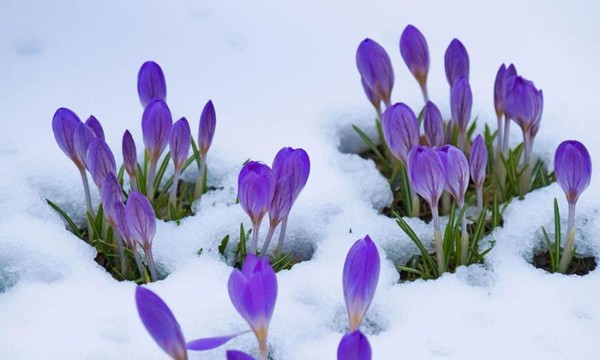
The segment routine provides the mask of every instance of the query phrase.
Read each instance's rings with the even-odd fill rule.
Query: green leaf
[[[557,199],[555,197],[554,202],[554,210],[555,232],[555,256],[557,264],[559,264],[561,259],[561,232],[560,213]]]
[[[375,144],[361,129],[354,125],[352,125],[352,126],[355,131],[363,141],[368,147],[384,165],[388,163],[386,159],[381,152],[380,152]]]
[[[153,186],[154,192],[157,192],[160,184],[164,176],[164,174],[171,158],[171,154],[172,153],[168,152],[167,153],[163,159],[160,166],[158,171],[154,180]]]
[[[222,240],[218,248],[219,253],[222,255],[224,255],[227,245],[229,241],[230,236],[228,235],[226,235]]]
[[[548,248],[549,256],[550,256],[551,268],[551,272],[555,273],[557,269],[557,265],[553,247],[551,243],[548,235],[544,227],[542,227],[542,230],[545,241]]]
[[[436,262],[431,256],[427,250],[418,237],[402,217],[396,212],[394,212],[395,219],[398,225],[420,250],[424,261],[431,270],[435,277],[439,276]]]
[[[66,221],[74,235],[80,238],[83,238],[83,234],[79,230],[73,220],[69,217],[67,213],[54,203],[48,199],[46,199],[47,204],[52,208]]]

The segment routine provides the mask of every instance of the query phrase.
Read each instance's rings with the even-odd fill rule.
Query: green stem
[[[523,169],[524,169],[521,180],[520,187],[520,193],[521,197],[524,197],[526,193],[530,190],[531,184],[531,151],[532,153],[530,131],[528,130],[523,133],[524,139],[524,158]]]
[[[467,265],[469,257],[468,255],[469,243],[469,235],[467,231],[467,222],[466,215],[463,213],[461,220],[461,265]],[[460,205],[458,210],[460,214],[463,210],[464,204]]]
[[[152,203],[154,199],[154,179],[156,175],[156,171],[158,159],[151,158],[150,160],[149,169],[147,177],[146,190],[146,195],[149,201]]]
[[[181,170],[179,169],[175,169],[175,171],[172,185],[169,200],[170,204],[172,204],[173,208],[177,209],[177,194],[178,186]]]
[[[569,210],[567,232],[567,241],[563,251],[558,269],[558,272],[565,274],[571,261],[574,253],[574,242],[576,233],[576,229],[574,225],[575,213],[575,202],[569,202]]]
[[[289,214],[288,216],[284,217],[281,224],[278,242],[276,249],[274,254],[276,258],[280,256],[282,254],[283,250],[283,246],[286,230],[288,218]]]
[[[198,179],[196,183],[194,194],[194,199],[201,199],[202,196],[204,192],[204,178],[206,170],[206,154],[202,154],[201,157],[199,173]]]

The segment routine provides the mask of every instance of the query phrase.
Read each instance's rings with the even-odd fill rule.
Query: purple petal
[[[130,249],[135,249],[135,240],[132,239],[127,229],[126,219],[125,212],[125,204],[120,201],[115,201],[112,206],[112,209],[116,224],[118,225],[116,230],[121,237],[125,242]]]
[[[392,154],[404,164],[406,164],[408,154],[410,150],[419,144],[419,125],[416,117],[413,111],[404,103],[396,103],[386,109],[383,115],[382,125],[384,138]]]
[[[504,100],[504,104],[506,116],[515,121],[521,128],[523,132],[527,132],[541,116],[542,107],[541,100],[541,96],[532,81],[527,80],[520,76],[512,76],[506,79],[506,96]]]
[[[238,195],[241,206],[251,219],[253,224],[259,224],[266,213],[272,200],[275,188],[275,180],[272,172],[270,168],[264,164],[258,162],[250,161],[241,169],[238,179]]]
[[[287,174],[284,176],[277,178],[273,197],[268,210],[271,226],[275,226],[290,213],[294,201],[295,189],[293,179],[291,174]]]
[[[431,207],[437,207],[440,198],[444,190],[445,184],[445,178],[444,167],[437,152],[426,146],[417,146],[409,153],[408,162],[408,171],[411,184],[417,193],[426,200]]]
[[[475,139],[471,148],[470,157],[470,165],[471,177],[476,187],[482,187],[485,180],[486,174],[486,170],[488,159],[488,154],[486,146],[482,136],[478,135]]]
[[[567,199],[570,203],[575,203],[580,195],[589,185],[591,178],[592,167],[591,163],[591,159],[588,151],[584,145],[578,141],[573,140],[569,140],[561,143],[558,147],[555,153],[554,166],[554,170],[557,182],[559,183],[566,195]]]
[[[92,115],[86,120],[85,124],[94,132],[95,137],[101,138],[101,139],[105,140],[105,136],[103,128],[101,124],[97,119],[97,118]]]
[[[146,61],[141,67],[138,74],[138,93],[141,103],[144,108],[153,100],[158,99],[165,101],[166,99],[166,84],[164,75],[159,65],[152,61]]]
[[[156,343],[173,359],[178,360],[183,360],[187,359],[187,353],[185,341],[180,327],[172,312],[160,297],[148,289],[138,286],[136,290],[135,298],[139,316],[146,329],[150,334]]]
[[[453,88],[454,84],[462,77],[468,80],[469,78],[469,57],[466,49],[462,43],[457,39],[453,39],[445,52],[445,71],[447,80],[451,88]]]
[[[343,271],[343,285],[344,295],[349,317],[350,327],[350,332],[358,329],[373,299],[379,278],[380,266],[380,258],[376,246],[368,235],[363,239],[356,241],[347,254]]]
[[[506,77],[506,65],[502,64],[498,70],[496,76],[494,86],[494,104],[497,116],[502,116],[504,113],[504,93]]]
[[[169,144],[172,158],[174,163],[175,169],[181,170],[188,157],[189,151],[191,144],[191,132],[189,124],[185,118],[180,118],[173,126],[171,130]]]
[[[389,104],[394,81],[394,74],[390,59],[383,47],[376,42],[370,39],[365,39],[360,44],[357,50],[356,57],[357,67],[361,77],[374,94],[385,103]]]
[[[432,147],[439,147],[443,146],[444,142],[444,128],[442,116],[440,111],[436,105],[432,102],[428,101],[423,111],[423,116],[424,130],[428,144]]]
[[[454,146],[446,145],[437,150],[437,152],[441,161],[444,166],[445,178],[445,188],[455,199],[461,208],[464,204],[464,198],[469,182],[470,171],[468,162],[463,152]]]
[[[543,99],[543,91],[540,89],[538,93],[538,98],[537,107],[535,111],[536,115],[534,120],[531,126],[531,137],[532,141],[536,136],[539,130],[541,122],[541,116],[542,118],[544,100]]]
[[[73,139],[77,156],[84,165],[89,169],[86,160],[87,152],[90,142],[96,137],[94,132],[89,126],[84,123],[79,123],[76,127],[74,132]]]
[[[368,86],[364,79],[364,78],[361,77],[361,83],[363,87],[363,89],[368,99],[375,108],[379,114],[380,110],[381,112],[381,103],[382,99]]]
[[[203,109],[200,118],[199,126],[198,139],[199,152],[203,155],[207,153],[212,143],[216,127],[216,115],[213,103],[210,99]]]
[[[113,173],[108,173],[103,182],[101,189],[101,198],[103,206],[105,216],[108,220],[111,225],[116,225],[117,223],[115,213],[113,207],[114,203],[123,201],[122,189],[115,174]]]
[[[101,187],[107,174],[112,172],[113,174],[117,173],[115,160],[111,150],[104,140],[95,137],[89,144],[86,157],[86,163],[94,181],[98,188],[102,188]]]
[[[130,132],[126,130],[123,136],[122,143],[122,150],[123,154],[124,166],[127,172],[130,176],[135,175],[137,170],[137,152],[135,143],[133,138]]]
[[[77,156],[74,141],[74,132],[77,125],[81,122],[77,115],[72,111],[66,108],[59,108],[53,116],[52,125],[53,132],[57,143],[63,152],[81,169],[83,168],[83,164]]]
[[[166,147],[169,139],[169,136],[172,125],[172,118],[170,110],[166,103],[162,100],[153,100],[145,108],[142,119],[142,124],[143,140],[149,155],[151,159],[158,159]]]
[[[226,359],[229,360],[255,360],[255,358],[243,352],[234,350],[228,350],[226,353]]]
[[[231,335],[215,337],[207,338],[203,338],[194,340],[187,343],[187,349],[195,351],[203,351],[213,349],[221,346],[234,338],[243,334],[248,333],[248,330],[243,332]]]
[[[151,246],[153,238],[156,232],[156,218],[152,206],[146,197],[137,191],[133,191],[128,198],[125,208],[125,220],[127,228],[127,231],[131,239],[139,244],[144,248],[148,248]]]
[[[358,330],[353,332],[352,332],[345,335],[340,342],[338,349],[337,356],[337,360],[370,360],[372,357],[372,352],[371,347],[366,336]]]
[[[290,173],[294,191],[294,201],[295,201],[306,184],[310,173],[310,160],[306,151],[300,148],[296,149],[289,147],[285,147],[278,152],[274,158],[272,170],[276,181]]]
[[[425,85],[430,64],[428,46],[426,40],[422,33],[417,28],[412,25],[408,25],[403,32],[400,39],[400,52],[404,61],[413,75],[421,85]]]
[[[470,86],[468,80],[462,76],[456,82],[451,91],[451,107],[452,119],[461,131],[466,131],[469,120],[470,122],[472,108],[473,98]]]

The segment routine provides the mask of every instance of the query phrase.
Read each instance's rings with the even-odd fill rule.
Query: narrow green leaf
[[[83,236],[72,219],[69,217],[67,213],[54,203],[48,199],[46,199],[47,204],[52,208],[66,221],[74,235],[80,238],[83,238]]]
[[[171,153],[167,152],[161,163],[161,164],[154,180],[153,187],[154,191],[157,192],[160,184],[163,178],[168,165],[171,158]]]
[[[228,235],[226,235],[222,240],[218,248],[219,253],[222,255],[224,255],[227,245],[229,241],[230,236]]]
[[[355,131],[363,141],[382,163],[386,164],[387,162],[386,158],[383,155],[378,149],[374,142],[364,133],[361,129],[354,125],[352,125],[352,126]]]

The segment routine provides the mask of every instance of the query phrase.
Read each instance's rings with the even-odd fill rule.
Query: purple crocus
[[[176,122],[171,129],[169,142],[170,150],[174,164],[175,171],[169,201],[176,208],[176,199],[179,180],[183,166],[187,160],[191,144],[191,132],[189,124],[185,118],[182,118]]]
[[[256,360],[251,356],[243,352],[234,350],[228,350],[226,353],[226,359],[229,360]]]
[[[337,352],[337,360],[371,360],[372,356],[372,352],[371,347],[367,338],[360,330],[357,330],[346,334],[341,340]]]
[[[248,254],[241,269],[243,270],[234,269],[230,276],[228,284],[229,296],[234,306],[240,315],[244,318],[251,328],[258,340],[260,353],[263,360],[267,360],[267,337],[269,324],[274,311],[278,291],[277,280],[275,273],[266,257],[257,257],[252,254]]]
[[[272,171],[267,165],[254,161],[250,161],[241,169],[238,179],[238,196],[240,204],[251,220],[253,228],[252,231],[253,236],[252,238],[251,253],[256,254],[258,242],[258,233],[262,220],[267,212],[272,200],[275,188],[275,180]]]
[[[204,178],[206,173],[207,153],[212,143],[216,127],[216,115],[214,106],[211,100],[209,100],[203,109],[200,118],[198,136],[198,145],[201,158],[200,161],[199,175],[196,184],[194,194],[194,199],[200,199],[204,191]]]
[[[464,152],[466,144],[466,137],[467,127],[471,117],[473,98],[470,86],[467,78],[461,76],[456,82],[452,88],[450,106],[451,104],[452,121],[458,127],[459,142],[459,146]]]
[[[498,70],[496,76],[494,86],[494,104],[497,117],[498,130],[497,133],[497,158],[499,158],[499,154],[502,148],[503,134],[503,126],[502,122],[504,115],[504,103],[506,75],[506,65],[502,64]]]
[[[104,140],[105,140],[105,136],[103,128],[101,124],[98,120],[97,118],[92,115],[86,120],[85,124],[94,132],[95,137],[98,137]]]
[[[368,235],[361,239],[357,240],[350,249],[346,257],[343,272],[343,289],[349,320],[349,333],[358,330],[373,299],[379,278],[380,266],[380,259],[377,248],[375,244]]]
[[[444,166],[437,152],[430,148],[425,146],[414,147],[409,154],[408,161],[408,172],[411,183],[417,193],[426,200],[431,209],[434,226],[434,239],[439,273],[445,272],[446,267],[441,234],[441,227],[439,219],[438,208],[439,201],[445,187],[445,175]]]
[[[378,119],[381,119],[382,115],[381,110],[381,98],[379,98],[377,94],[372,91],[372,90],[367,84],[364,79],[364,78],[361,77],[361,84],[366,95],[368,99],[371,103],[375,109],[377,113]]]
[[[468,80],[469,78],[469,57],[466,49],[462,43],[457,39],[453,39],[445,52],[445,71],[447,80],[451,88],[453,88],[455,83],[462,77]]]
[[[360,43],[356,54],[356,59],[357,67],[363,81],[374,94],[378,98],[382,100],[387,108],[391,103],[391,93],[394,82],[394,74],[390,59],[384,48],[376,42],[367,38]]]
[[[100,138],[94,138],[89,144],[86,157],[86,163],[94,181],[99,190],[101,188],[107,174],[110,173],[116,174],[117,172],[115,159],[113,154],[106,142]]]
[[[79,122],[76,127],[73,136],[73,140],[75,147],[75,151],[77,156],[87,169],[89,167],[86,162],[87,151],[90,143],[96,136],[94,132],[86,123]]]
[[[488,159],[488,154],[486,146],[482,136],[478,135],[473,142],[470,153],[470,169],[471,177],[475,186],[477,195],[477,206],[480,212],[483,207],[483,187],[486,175],[486,170]]]
[[[160,297],[150,290],[137,285],[135,296],[136,304],[139,316],[146,329],[153,339],[161,348],[165,352],[174,360],[187,360],[187,354],[186,343],[180,326],[175,317],[167,305]]]
[[[439,147],[443,146],[444,142],[444,126],[441,112],[435,104],[431,101],[427,101],[423,111],[423,116],[424,130],[428,144],[432,147]]]
[[[146,273],[139,254],[136,241],[130,236],[127,226],[125,211],[125,204],[121,201],[115,201],[112,206],[112,211],[116,221],[116,231],[118,235],[122,240],[127,247],[132,251],[140,276],[145,276]]]
[[[279,223],[282,224],[277,248],[275,252],[275,256],[281,255],[289,214],[294,203],[307,182],[310,171],[310,160],[308,155],[305,150],[298,148],[284,147],[276,154],[273,164],[272,169],[275,181],[275,187],[274,194],[269,209],[269,213],[270,227],[261,252],[265,254],[267,250],[272,236]]]
[[[396,103],[386,109],[383,115],[382,127],[384,138],[392,154],[406,166],[409,151],[419,144],[419,125],[416,117],[413,111],[405,103]]]
[[[127,228],[127,233],[131,240],[134,241],[141,246],[146,256],[152,279],[154,281],[158,280],[152,252],[152,241],[156,232],[156,217],[151,204],[145,196],[136,191],[132,191],[127,201],[125,208],[125,224]]]
[[[159,99],[165,101],[166,99],[166,84],[164,75],[162,70],[158,64],[152,61],[146,61],[141,67],[138,73],[138,81],[137,86],[139,98],[141,103],[144,108],[153,100]]]
[[[115,204],[122,204],[123,198],[122,189],[115,174],[109,171],[104,180],[101,189],[101,196],[104,212],[104,216],[113,229],[113,237],[117,245],[117,249],[121,268],[121,273],[126,273],[127,268],[122,239],[119,235],[118,228],[119,214],[115,208]]]
[[[130,132],[127,129],[124,133],[122,140],[122,151],[123,155],[124,167],[130,178],[130,182],[132,190],[137,191],[137,152],[135,142]]]
[[[400,51],[402,58],[419,84],[425,101],[426,103],[429,99],[427,89],[427,79],[430,63],[428,47],[426,40],[422,33],[413,25],[407,25],[402,34],[400,40]]]
[[[502,110],[504,113],[504,127],[501,152],[504,154],[508,149],[509,143],[510,126],[511,122],[510,118],[507,115],[505,111],[505,99],[507,95],[508,90],[507,89],[507,80],[512,77],[518,75],[516,68],[513,63],[506,68],[506,72],[504,74],[504,78],[502,88]]]
[[[147,181],[146,192],[150,201],[154,199],[154,181],[158,159],[168,144],[170,131],[173,123],[171,113],[169,107],[163,100],[157,99],[148,103],[144,111],[142,119],[142,124],[143,140],[148,154],[150,167],[147,176]]]

